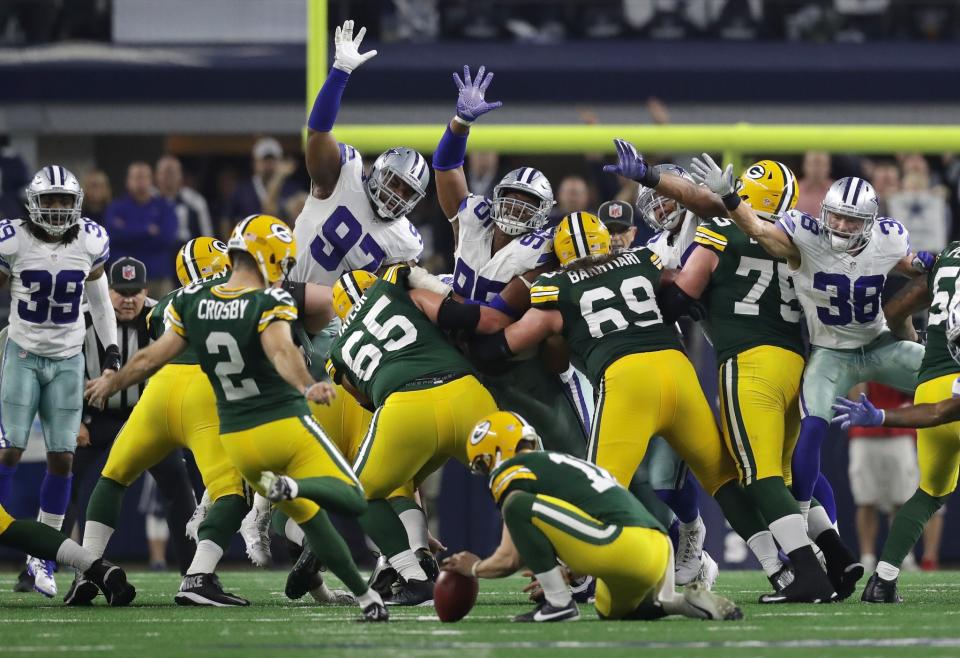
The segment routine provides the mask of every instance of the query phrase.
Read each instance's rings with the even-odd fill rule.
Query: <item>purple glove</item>
[[[872,404],[865,394],[861,393],[859,402],[851,401],[841,397],[837,397],[832,408],[837,414],[832,421],[833,424],[840,424],[842,430],[847,430],[851,425],[858,426],[874,427],[883,425],[885,412]]]
[[[920,251],[915,254],[911,264],[914,270],[923,273],[929,272],[933,267],[937,258],[937,254],[927,251]]]
[[[613,139],[618,155],[618,165],[604,165],[603,171],[620,175],[638,182],[647,187],[654,188],[658,184],[660,179],[659,172],[655,171],[652,166],[647,163],[632,144],[622,139]]]
[[[484,95],[494,76],[491,72],[484,77],[486,67],[482,66],[478,69],[476,81],[472,80],[469,65],[463,65],[463,81],[455,71],[452,75],[459,92],[457,103],[457,116],[467,122],[472,122],[484,114],[502,106],[502,102],[498,101],[491,103],[485,101]]]

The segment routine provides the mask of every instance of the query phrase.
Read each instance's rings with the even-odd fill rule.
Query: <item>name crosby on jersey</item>
[[[618,256],[609,262],[597,265],[588,266],[582,269],[566,271],[564,273],[569,279],[572,284],[612,270],[621,267],[629,265],[638,265],[642,262],[634,252],[626,252]]]
[[[242,319],[250,303],[249,300],[240,299],[228,301],[222,301],[206,299],[199,302],[197,313],[199,319],[206,320],[235,320]]]

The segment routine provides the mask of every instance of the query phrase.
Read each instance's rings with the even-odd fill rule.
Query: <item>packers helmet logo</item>
[[[293,243],[293,237],[287,226],[275,223],[270,226],[270,237],[274,237],[287,244]]]
[[[755,180],[759,180],[763,178],[766,173],[766,169],[758,163],[752,165],[744,172],[744,176],[751,179]]]
[[[476,426],[473,431],[470,438],[470,445],[478,445],[484,439],[491,429],[491,421],[483,421]]]
[[[227,245],[223,242],[219,240],[214,240],[211,246],[213,250],[226,254],[227,250]]]

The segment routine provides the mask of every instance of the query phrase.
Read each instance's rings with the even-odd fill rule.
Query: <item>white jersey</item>
[[[422,237],[406,216],[389,222],[379,218],[370,202],[365,189],[362,157],[353,147],[341,144],[341,171],[332,195],[325,199],[319,199],[310,193],[294,227],[294,233],[298,246],[297,262],[291,275],[292,280],[332,286],[343,272],[360,269],[375,273],[382,265],[418,260],[423,248]]]
[[[673,234],[668,231],[661,231],[649,239],[646,246],[658,256],[664,269],[680,269],[687,252],[693,244],[699,222],[699,218],[688,210],[685,215],[682,223],[677,233]]]
[[[832,250],[829,243],[821,234],[818,220],[797,210],[791,210],[777,222],[801,253],[800,269],[790,271],[807,322],[811,344],[820,347],[838,349],[852,349],[866,346],[888,328],[881,307],[881,296],[886,277],[900,259],[910,253],[909,234],[902,224],[893,219],[881,217],[874,222],[869,240],[863,250],[856,255]]]
[[[463,200],[457,213],[459,235],[455,256],[455,264],[452,287],[457,294],[476,301],[489,302],[515,277],[542,266],[550,261],[553,256],[553,228],[541,229],[515,238],[496,253],[492,254],[495,223],[491,214],[491,201],[481,196],[471,194]]]
[[[105,229],[89,219],[81,218],[79,236],[69,243],[47,243],[33,236],[21,220],[0,220],[0,272],[10,277],[11,301],[8,336],[26,351],[39,356],[59,359],[73,356],[81,352],[85,334],[84,318],[80,308],[83,296],[84,283],[91,271],[104,264],[109,257],[109,238]]]

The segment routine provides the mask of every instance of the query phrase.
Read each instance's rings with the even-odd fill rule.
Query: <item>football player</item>
[[[820,447],[826,436],[833,400],[861,381],[876,381],[904,391],[914,391],[924,350],[910,321],[893,329],[910,340],[898,339],[888,328],[880,307],[882,290],[887,276],[892,270],[915,278],[931,268],[934,256],[926,252],[912,253],[907,230],[896,219],[877,217],[879,205],[873,186],[863,178],[847,177],[834,182],[823,199],[819,219],[778,205],[782,216],[774,222],[762,220],[749,204],[743,202],[730,164],[723,170],[705,153],[702,160],[693,159],[693,176],[720,197],[730,216],[741,230],[775,258],[785,259],[807,323],[812,349],[803,374],[800,397],[801,415],[800,435],[792,460],[793,493],[807,519],[809,536],[823,549],[833,581],[842,598],[851,594],[864,568],[840,541],[823,507],[810,507],[813,489],[819,477]],[[773,170],[746,170],[746,179],[772,176]],[[843,564],[842,584],[836,580]]]
[[[348,465],[310,414],[305,400],[327,401],[334,391],[329,384],[316,382],[307,370],[303,357],[293,342],[290,324],[298,315],[292,295],[274,286],[290,272],[296,252],[296,241],[285,223],[268,215],[253,215],[239,222],[227,245],[232,268],[228,279],[208,285],[191,285],[182,289],[166,307],[165,319],[170,328],[159,340],[140,352],[115,376],[96,379],[87,384],[87,397],[95,403],[106,398],[114,391],[145,379],[191,346],[215,392],[222,450],[246,481],[263,495],[278,503],[281,509],[301,526],[315,553],[356,595],[366,621],[387,621],[388,615],[379,596],[362,579],[345,544],[321,507],[356,517],[366,509],[362,488]]]
[[[483,418],[473,429],[466,447],[471,470],[489,478],[489,489],[505,521],[499,548],[484,560],[469,552],[460,552],[444,561],[443,568],[469,576],[492,579],[511,575],[524,565],[534,572],[545,597],[534,609],[513,619],[519,622],[553,622],[578,620],[580,614],[558,560],[576,574],[591,574],[597,579],[596,610],[600,619],[654,619],[671,614],[718,620],[742,619],[741,610],[732,602],[711,592],[699,582],[686,587],[681,595],[674,591],[671,543],[664,529],[650,512],[603,468],[563,453],[542,450],[542,440],[520,415],[500,410]]]
[[[0,395],[0,506],[9,499],[13,477],[27,443],[33,421],[39,412],[47,453],[47,469],[40,487],[40,522],[60,530],[70,497],[72,461],[81,420],[84,371],[83,344],[86,329],[80,307],[84,294],[90,305],[97,336],[106,348],[103,371],[115,371],[120,365],[116,323],[103,266],[109,258],[109,238],[104,227],[80,215],[83,192],[75,176],[62,166],[50,165],[37,172],[26,189],[28,218],[0,220],[0,284],[11,282],[10,326],[2,363],[2,385]],[[34,589],[48,597],[56,595],[55,562],[27,556],[27,575],[32,576]]]
[[[464,298],[499,310],[512,320],[520,317],[529,306],[529,287],[539,274],[556,269],[556,261],[552,251],[553,227],[549,225],[549,216],[555,202],[551,184],[543,173],[531,167],[521,167],[506,174],[494,188],[492,199],[469,192],[463,166],[471,124],[482,115],[501,106],[501,101],[487,102],[484,96],[495,74],[480,67],[474,80],[468,66],[463,66],[463,80],[456,72],[452,75],[458,90],[456,113],[446,127],[433,158],[438,200],[454,231],[455,259],[453,290]],[[584,457],[586,445],[585,424],[567,393],[567,388],[554,373],[549,372],[541,359],[529,356],[509,363],[509,369],[480,373],[479,378],[494,396],[500,407],[516,409],[540,428],[549,449]],[[574,381],[570,384],[575,391],[573,400],[583,396],[583,386]]]
[[[960,242],[950,242],[940,254],[928,276],[911,281],[902,291],[885,305],[884,311],[891,326],[903,326],[915,312],[929,307],[926,350],[920,369],[914,407],[877,411],[865,397],[859,403],[838,399],[834,409],[840,413],[833,422],[869,426],[918,427],[917,446],[920,475],[919,487],[913,496],[897,511],[874,574],[870,578],[861,598],[864,602],[893,603],[902,601],[896,587],[902,562],[919,538],[926,523],[943,504],[956,487],[960,465],[960,330],[960,310],[957,280],[960,273]]]
[[[457,303],[447,295],[420,289],[407,291],[400,281],[404,268],[398,265],[390,267],[381,279],[363,270],[345,273],[334,287],[334,308],[344,325],[333,345],[327,369],[334,382],[342,385],[366,407],[375,409],[370,426],[358,452],[353,467],[365,491],[370,508],[359,521],[404,581],[387,603],[397,605],[420,605],[432,600],[433,586],[408,543],[406,533],[397,513],[387,499],[394,490],[411,480],[416,485],[452,457],[466,464],[465,440],[478,418],[497,409],[493,398],[475,377],[472,364],[446,340],[443,330],[473,331],[479,326],[492,330],[494,313],[491,309]]]
[[[686,357],[672,324],[665,323],[655,294],[662,275],[658,256],[645,247],[612,255],[608,231],[595,215],[579,212],[564,217],[557,230],[553,246],[563,269],[539,277],[530,290],[532,307],[519,321],[495,333],[470,340],[470,350],[477,358],[496,360],[534,346],[551,335],[563,335],[573,355],[586,364],[587,373],[599,395],[589,450],[590,461],[610,471],[619,482],[628,483],[642,460],[651,436],[661,434],[688,464],[701,484],[718,501],[733,529],[746,539],[766,530],[766,523],[739,486],[735,463],[723,444],[692,365]]]
[[[613,167],[663,198],[696,210],[700,216],[712,218],[695,229],[692,243],[682,256],[682,267],[674,282],[659,293],[662,306],[669,321],[682,314],[703,318],[706,331],[718,355],[722,429],[726,444],[737,464],[742,485],[767,522],[770,532],[747,538],[777,592],[762,599],[766,602],[830,601],[829,590],[843,586],[848,597],[856,581],[842,585],[843,571],[838,569],[832,586],[824,581],[822,570],[808,538],[799,507],[787,487],[792,451],[799,432],[799,389],[804,364],[799,305],[786,264],[768,254],[723,217],[727,211],[711,190],[697,185],[691,177],[649,166],[631,143],[615,139],[619,160]],[[799,188],[789,167],[766,159],[749,167],[739,181],[739,195],[768,222],[772,222],[797,202]],[[790,584],[791,576],[776,556],[774,538],[789,556],[798,577]]]

